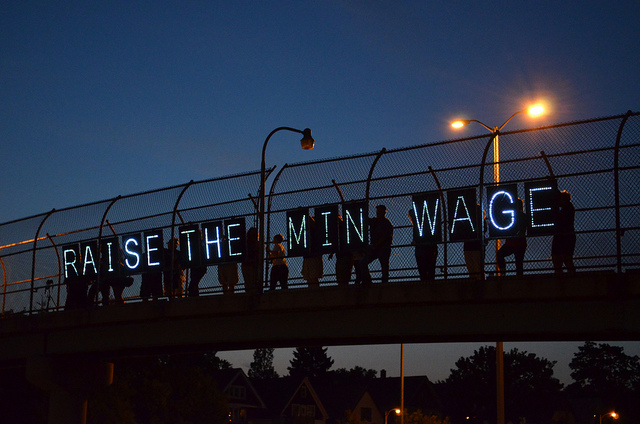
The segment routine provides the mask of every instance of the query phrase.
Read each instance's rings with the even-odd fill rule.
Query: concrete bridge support
[[[96,391],[111,384],[113,379],[113,364],[99,360],[89,356],[70,356],[58,357],[37,356],[27,359],[26,375],[29,382],[49,393],[49,407],[48,424],[86,424],[87,402],[90,395]]]

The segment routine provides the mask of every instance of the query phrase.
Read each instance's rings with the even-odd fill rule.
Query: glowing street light
[[[545,109],[543,105],[539,104],[534,104],[513,114],[500,126],[490,127],[478,120],[458,120],[451,123],[452,127],[458,129],[471,123],[476,122],[493,134],[489,142],[493,140],[494,162],[494,184],[500,183],[499,167],[499,133],[506,125],[512,119],[517,115],[526,111],[531,117],[537,117],[544,113]],[[497,383],[497,420],[498,424],[504,424],[505,420],[504,407],[504,374],[503,351],[503,342],[496,342],[496,361]],[[496,239],[495,246],[496,254],[500,246],[500,241]]]
[[[385,413],[385,424],[387,424],[388,415],[392,412],[393,412],[397,415],[399,415],[401,414],[401,410],[399,408],[395,408],[390,410],[386,412]]]
[[[451,123],[451,127],[458,129],[471,123],[472,122],[476,122],[493,134],[492,141],[493,139],[494,167],[494,183],[497,184],[500,182],[499,167],[499,134],[500,132],[512,118],[521,113],[526,112],[533,117],[541,116],[545,111],[544,105],[537,103],[516,112],[512,115],[500,126],[489,127],[489,126],[478,120],[458,120]],[[496,253],[500,246],[500,241],[496,240],[495,247]]]
[[[258,221],[259,225],[258,262],[259,281],[261,292],[266,278],[264,275],[264,258],[265,245],[268,241],[265,238],[265,199],[266,167],[266,151],[267,145],[271,137],[277,132],[284,130],[297,133],[304,135],[300,141],[302,150],[312,150],[316,141],[313,139],[311,130],[308,128],[301,130],[289,127],[280,127],[273,130],[267,137],[264,142],[262,150],[261,174],[259,200]]]
[[[602,418],[605,417],[610,416],[614,419],[618,419],[619,416],[620,415],[613,411],[605,414],[600,414],[599,417],[599,424],[602,424]],[[595,414],[594,417],[596,416]]]

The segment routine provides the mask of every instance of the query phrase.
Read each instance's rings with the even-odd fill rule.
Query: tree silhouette
[[[526,352],[521,352],[514,348],[504,354],[505,413],[508,420],[517,423],[520,417],[524,417],[529,421],[538,421],[549,418],[553,412],[553,408],[562,388],[562,384],[553,375],[554,362]],[[467,417],[474,417],[479,423],[485,420],[496,422],[496,354],[494,346],[485,346],[474,352],[471,357],[459,359],[456,363],[456,369],[452,369],[449,377],[441,385],[448,403],[446,407],[455,422]]]
[[[261,349],[256,349],[253,354],[253,360],[250,365],[250,368],[247,375],[251,378],[265,379],[276,378],[280,377],[273,367],[274,352],[274,348],[263,348]]]
[[[319,347],[297,347],[293,353],[293,358],[290,362],[290,366],[288,367],[289,375],[294,378],[315,377],[325,376],[327,374],[334,362],[327,354],[327,348]]]
[[[593,412],[603,413],[614,407],[620,414],[621,418],[628,422],[630,415],[638,417],[640,410],[637,405],[637,400],[640,395],[640,358],[636,356],[630,356],[625,354],[622,347],[614,346],[605,343],[597,344],[593,342],[585,342],[574,355],[569,365],[574,383],[567,388],[567,392],[576,397],[596,397],[601,399],[606,410]]]
[[[130,424],[159,423],[182,423],[201,424],[210,423],[223,424],[228,423],[229,414],[227,396],[219,390],[212,374],[216,370],[226,368],[229,363],[216,357],[215,351],[203,354],[161,356],[119,359],[114,366],[114,383],[100,391],[89,400],[88,411],[88,422],[99,424],[125,423]]]

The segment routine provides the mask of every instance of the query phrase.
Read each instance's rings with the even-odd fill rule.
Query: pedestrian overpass
[[[640,318],[640,204],[637,187],[640,176],[640,113],[629,114],[532,129],[500,133],[501,154],[499,164],[487,160],[487,152],[497,134],[488,135],[284,166],[276,173],[274,167],[265,170],[271,180],[264,212],[260,211],[261,172],[251,172],[110,199],[0,224],[0,260],[2,280],[0,331],[0,366],[26,366],[29,379],[52,393],[51,422],[83,422],[86,392],[92,386],[109,383],[113,370],[109,361],[121,356],[208,349],[217,350],[287,346],[432,342],[507,341],[639,340]],[[321,252],[324,275],[318,287],[309,287],[301,276],[304,257],[289,246],[290,289],[263,293],[250,291],[241,274],[233,294],[223,294],[215,265],[233,262],[246,243],[230,229],[254,227],[263,212],[266,219],[265,241],[278,233],[301,237],[288,224],[290,217],[362,211],[384,203],[394,227],[389,284],[380,284],[380,271],[372,264],[374,283],[371,287],[336,285],[336,252]],[[569,190],[575,209],[575,275],[555,273],[551,257],[552,233],[540,227],[528,233],[523,277],[514,276],[512,262],[501,277],[496,274],[496,252],[505,237],[480,230],[474,235],[485,248],[482,280],[470,280],[464,258],[464,242],[450,231],[460,217],[445,202],[461,191],[494,218],[490,203],[497,188],[526,199],[528,216],[543,217],[552,206],[534,199],[532,192]],[[189,235],[221,230],[226,238],[200,238],[200,248],[227,246],[225,252],[205,263],[207,272],[199,285],[198,297],[171,296],[143,302],[140,293],[145,268],[135,260],[145,258],[148,266],[161,262],[151,257],[163,247],[151,242],[181,237],[182,255],[188,250]],[[118,246],[125,254],[117,259],[129,265],[130,283],[115,300],[98,297],[99,289],[84,295],[87,304],[71,309],[65,279],[73,269],[100,287],[106,270],[118,261],[105,262],[110,246]],[[420,282],[415,260],[414,228],[406,215],[418,198],[441,207],[428,222],[438,227],[436,276],[433,282]],[[365,219],[352,221],[354,233],[365,238]],[[500,184],[495,184],[495,166],[500,166]],[[186,266],[186,285],[191,281],[191,267]],[[259,279],[267,280],[269,262]]]

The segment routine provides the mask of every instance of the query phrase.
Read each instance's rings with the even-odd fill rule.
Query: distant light
[[[618,418],[618,414],[615,412],[613,412],[610,414],[612,418],[616,419]]]
[[[538,116],[544,113],[544,107],[541,105],[537,104],[530,107],[528,110],[529,115],[534,116]]]

